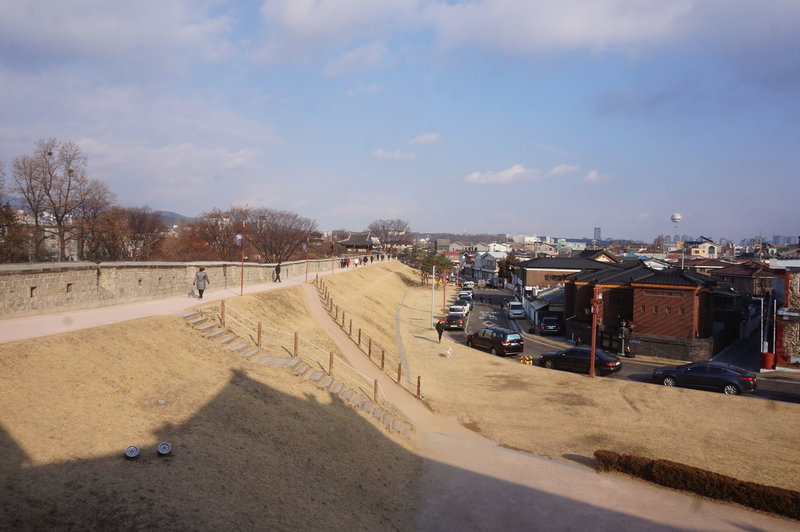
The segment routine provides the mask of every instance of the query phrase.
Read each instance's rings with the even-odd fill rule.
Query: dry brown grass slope
[[[205,339],[179,318],[161,317],[127,322],[84,331],[0,345],[0,529],[86,528],[237,529],[350,529],[357,530],[408,529],[413,522],[416,505],[414,485],[421,461],[403,440],[384,432],[367,418],[283,368],[260,366]],[[336,349],[308,316],[302,286],[228,300],[232,307],[279,327],[295,330],[329,350]],[[163,439],[171,442],[175,451],[171,457],[157,458],[154,448]],[[143,449],[140,460],[123,460],[122,451],[132,443]]]
[[[800,405],[683,389],[674,389],[605,378],[590,379],[584,376],[524,365],[444,340],[440,346],[430,328],[431,292],[429,287],[411,287],[404,281],[418,277],[404,266],[395,262],[363,270],[362,286],[350,275],[324,279],[334,296],[358,322],[370,319],[384,323],[392,319],[394,303],[404,300],[400,315],[402,338],[411,372],[422,375],[423,391],[435,410],[459,417],[462,423],[503,445],[560,461],[590,464],[597,448],[676,461],[745,480],[796,490],[800,489],[800,457],[795,440],[800,432]],[[371,299],[359,301],[363,293],[380,294],[380,306]],[[448,347],[453,350],[450,359],[441,356]],[[441,308],[437,292],[436,309]]]

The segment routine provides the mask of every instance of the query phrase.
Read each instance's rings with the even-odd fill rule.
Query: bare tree
[[[107,260],[102,251],[104,242],[108,240],[108,235],[103,233],[109,230],[107,213],[109,213],[116,203],[116,195],[103,183],[96,180],[86,180],[78,190],[78,200],[74,215],[75,221],[74,227],[77,243],[78,259],[83,260]]]
[[[398,247],[410,245],[413,241],[409,225],[406,221],[398,219],[381,219],[373,221],[368,228],[372,236],[378,238],[384,250],[389,253],[394,252]]]
[[[303,252],[303,248],[317,232],[316,222],[292,212],[262,208],[252,211],[247,228],[247,241],[259,255],[264,262],[283,262],[297,257]]]
[[[27,226],[28,252],[28,261],[33,262],[41,261],[44,256],[42,245],[47,236],[44,229],[45,221],[46,198],[44,189],[41,183],[39,166],[35,158],[31,156],[22,156],[15,159],[12,164],[14,181],[14,191],[21,196],[24,201],[27,212],[24,222]]]
[[[165,237],[167,232],[167,227],[161,215],[147,207],[129,208],[125,210],[127,222],[126,246],[129,256],[133,260],[151,260],[155,250]]]
[[[215,209],[210,212],[201,214],[198,220],[188,225],[190,229],[198,238],[205,242],[211,252],[210,257],[216,260],[233,261],[240,257],[241,250],[236,239],[243,231],[244,224],[250,217],[250,211],[245,208],[233,206],[225,212]]]

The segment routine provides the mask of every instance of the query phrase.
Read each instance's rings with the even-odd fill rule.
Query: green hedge
[[[696,493],[711,498],[736,503],[756,509],[773,513],[800,520],[800,492],[743,481],[727,476],[667,460],[661,460],[633,455],[627,455],[605,450],[599,450],[594,453],[598,471],[617,471],[672,488]]]

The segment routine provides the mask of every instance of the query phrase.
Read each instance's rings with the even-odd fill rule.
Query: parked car
[[[475,303],[474,302],[472,296],[468,295],[459,295],[457,301],[464,301],[468,303],[470,308],[471,311]]]
[[[469,335],[467,339],[467,346],[488,350],[494,355],[505,355],[522,352],[524,347],[524,341],[522,337],[518,332],[508,329],[493,327],[481,329]]]
[[[509,319],[517,319],[525,317],[525,312],[524,307],[521,302],[515,301],[509,301],[506,305],[505,310],[506,314]]]
[[[538,327],[538,331],[540,335],[552,334],[556,335],[561,334],[562,330],[560,320],[556,317],[552,316],[550,317],[543,317]]]
[[[586,347],[573,347],[555,352],[547,352],[542,354],[539,359],[540,365],[549,369],[557,369],[562,370],[575,371],[588,374],[590,369],[590,348]],[[601,349],[595,349],[595,373],[599,375],[607,375],[621,370],[621,363],[619,358],[613,355],[607,353]]]
[[[737,395],[743,392],[754,392],[757,388],[757,374],[730,364],[710,361],[711,362],[698,362],[675,367],[662,367],[654,370],[652,376],[654,382],[668,386],[678,386],[717,391],[732,395]]]
[[[449,313],[443,321],[443,327],[447,330],[451,330],[455,329],[460,330],[465,330],[465,318],[462,314],[458,313]]]
[[[448,310],[448,313],[456,313],[460,314],[465,317],[469,312],[469,305],[467,302],[458,300],[451,304]]]

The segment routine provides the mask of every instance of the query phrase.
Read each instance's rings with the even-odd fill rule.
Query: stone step
[[[348,388],[349,389],[345,389],[340,393],[340,397],[345,401],[349,401],[351,398],[353,394],[353,390]]]
[[[301,360],[298,358],[274,357],[263,356],[258,359],[256,363],[263,365],[282,366],[286,367],[293,368],[301,363]]]
[[[188,319],[202,315],[201,314],[201,313],[197,311],[192,311],[184,313],[180,316],[184,318]]]
[[[221,335],[225,333],[225,331],[221,329],[216,329],[218,330],[211,331],[205,335],[206,337],[207,338],[212,339],[220,336]]]
[[[330,376],[325,376],[317,385],[321,388],[329,388],[333,382],[333,378]]]
[[[216,327],[216,324],[213,322],[207,322],[200,325],[196,327],[196,328],[201,331],[205,331],[210,329]]]
[[[363,411],[367,412],[371,412],[373,407],[373,404],[371,400],[367,399],[366,399],[361,403],[360,407]]]
[[[355,408],[360,408],[364,401],[364,399],[363,395],[357,393],[352,397],[351,401],[351,405]]]
[[[259,348],[250,348],[252,349],[243,350],[241,354],[242,358],[249,358],[259,352]]]
[[[311,372],[308,378],[309,381],[319,383],[325,374],[322,370],[316,370],[312,372]]]
[[[372,413],[372,417],[379,420],[384,412],[383,408],[378,405],[376,405],[373,410]]]
[[[339,382],[335,382],[330,388],[331,393],[336,394],[340,394],[345,386],[343,384]]]
[[[294,371],[295,375],[301,376],[305,374],[310,368],[310,366],[303,362],[301,363],[296,365]]]
[[[216,340],[218,344],[227,344],[231,342],[235,339],[235,335],[229,335],[221,337]]]
[[[229,348],[233,351],[241,351],[251,345],[249,342],[237,342],[239,343],[235,343]]]
[[[389,412],[384,412],[381,418],[381,423],[388,428],[391,428],[392,422],[395,420],[394,415]]]
[[[198,325],[207,321],[207,319],[203,316],[193,316],[195,317],[185,319],[190,325]]]

